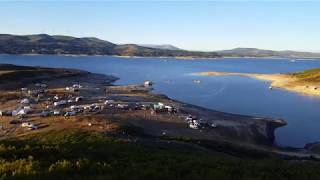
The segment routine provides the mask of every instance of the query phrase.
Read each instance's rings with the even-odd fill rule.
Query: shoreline
[[[5,55],[9,56],[11,55],[15,55],[20,56],[18,55],[25,56],[54,56],[73,57],[114,57],[125,58],[129,59],[130,58],[137,59],[152,58],[165,59],[169,58],[173,59],[192,60],[200,59],[201,60],[205,59],[212,60],[223,59],[223,57],[216,57],[212,58],[208,57],[198,57],[180,56],[128,56],[110,55],[97,55],[79,54],[1,54],[0,52],[0,55]]]
[[[196,137],[199,139],[218,140],[224,140],[228,139],[228,142],[232,143],[240,142],[252,144],[262,144],[269,145],[273,144],[274,138],[274,130],[279,127],[280,127],[286,124],[283,122],[267,118],[260,118],[242,115],[231,114],[212,110],[173,100],[164,95],[151,93],[148,88],[144,90],[142,87],[135,85],[113,86],[106,86],[108,90],[107,97],[113,97],[113,101],[119,101],[129,103],[132,101],[139,103],[150,102],[161,102],[165,104],[167,103],[174,107],[178,107],[182,113],[177,116],[170,116],[171,122],[163,121],[164,125],[160,125],[158,121],[153,122],[158,125],[148,125],[151,121],[135,122],[130,122],[150,132],[152,136],[159,136],[159,129],[167,129],[171,132],[173,137],[179,136]],[[60,88],[60,89],[68,85],[77,83],[77,76],[85,76],[81,81],[83,85],[85,81],[90,81],[94,82],[95,74],[90,73],[88,74],[81,72],[81,74],[66,77],[60,76],[57,78],[54,74],[60,69],[50,69],[55,73],[44,78],[47,79],[44,81],[36,77],[24,80],[22,76],[15,79],[21,78],[19,84],[9,81],[7,83],[11,89],[10,91],[17,91],[16,88],[19,89],[25,86],[31,82],[38,81],[44,82],[50,86],[48,87]],[[189,129],[184,119],[182,119],[178,116],[186,116],[190,114],[207,121],[214,121],[219,128],[216,131],[215,129],[202,131]],[[89,92],[84,95],[91,99],[97,97],[96,92],[93,94]],[[5,89],[7,76],[0,85],[1,89]],[[126,122],[130,118],[125,115],[123,118]],[[148,115],[143,115],[143,117],[148,117],[152,119],[155,117]],[[100,96],[105,96],[103,92],[99,91]],[[113,82],[117,79],[108,77]],[[160,119],[166,116],[159,114]],[[91,86],[97,84],[91,82]],[[216,139],[216,136],[224,137]],[[259,130],[255,128],[260,126]],[[138,112],[141,114],[146,112]],[[5,105],[11,102],[6,102]]]
[[[319,84],[313,83],[304,82],[300,82],[299,79],[298,79],[291,75],[287,74],[267,74],[245,73],[240,73],[224,72],[220,72],[210,71],[212,72],[207,72],[193,73],[193,75],[208,76],[240,76],[247,77],[270,82],[270,88],[278,88],[304,95],[313,96],[320,96],[320,90],[318,87]]]
[[[30,131],[23,130],[19,127],[7,125],[11,118],[5,116],[0,126],[14,128],[15,131],[9,130],[9,136],[1,135],[1,139],[23,137],[30,134],[37,134],[46,133],[53,130],[57,131],[65,129],[79,129],[91,132],[106,132],[110,131],[109,126],[103,123],[111,123],[112,127],[124,126],[136,127],[143,130],[144,137],[163,138],[163,132],[165,132],[165,137],[173,139],[172,143],[178,139],[189,139],[193,142],[207,141],[214,144],[218,143],[227,144],[226,151],[228,146],[245,148],[248,152],[254,150],[265,153],[271,153],[278,156],[282,156],[302,158],[308,158],[312,155],[316,158],[320,158],[320,154],[311,154],[311,152],[302,152],[297,149],[293,149],[278,146],[273,143],[275,138],[274,133],[275,129],[287,125],[284,120],[261,117],[257,117],[221,112],[174,100],[162,94],[151,93],[149,88],[145,88],[141,85],[127,85],[121,86],[113,85],[117,78],[105,75],[101,75],[88,72],[68,69],[68,73],[74,73],[76,75],[55,77],[50,75],[44,79],[33,77],[22,83],[15,86],[10,86],[11,90],[7,90],[0,91],[2,98],[7,98],[5,94],[16,93],[20,94],[20,88],[25,86],[28,81],[34,83],[38,81],[48,84],[49,87],[48,92],[53,95],[47,95],[50,97],[57,93],[69,94],[63,87],[80,82],[85,88],[79,92],[76,92],[78,96],[84,96],[87,102],[81,103],[91,103],[96,102],[102,97],[107,97],[118,103],[134,104],[139,103],[161,102],[180,109],[178,115],[169,115],[165,113],[150,114],[149,110],[128,110],[108,108],[97,114],[79,115],[68,117],[67,119],[58,117],[40,117],[28,116],[33,123],[45,123],[48,125],[38,130]],[[214,121],[218,128],[193,129],[189,128],[182,117],[188,116],[190,114],[204,120]],[[5,104],[0,104],[1,109],[7,109],[16,105],[12,103],[20,102],[21,97],[12,97],[11,101],[4,100]],[[51,68],[47,68],[47,70],[60,71],[64,69]],[[84,124],[89,122],[96,125],[89,127]],[[0,86],[2,89],[6,86],[3,82]],[[15,82],[8,81],[13,85],[15,85]],[[104,81],[109,80],[108,84]],[[32,84],[27,87],[31,88]],[[42,68],[37,67],[38,70]]]
[[[79,54],[0,54],[1,55],[9,55],[7,56],[13,55],[32,56],[54,56],[73,57],[114,57],[123,58],[130,59],[128,58],[139,59],[145,59],[149,58],[162,59],[167,59],[186,60],[216,60],[235,59],[239,59],[243,58],[244,59],[248,59],[252,60],[259,59],[286,60],[294,59],[297,61],[303,60],[310,61],[315,61],[320,60],[320,57],[279,57],[275,56],[265,57],[254,57],[250,56],[246,57],[234,57],[224,56],[211,58],[201,57],[175,56],[176,57],[170,56],[129,56],[109,55],[97,55]]]

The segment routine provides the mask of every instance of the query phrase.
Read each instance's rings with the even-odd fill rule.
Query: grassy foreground
[[[84,133],[76,131],[51,133],[22,140],[8,140],[0,142],[0,179],[56,179],[60,178],[65,179],[168,179],[258,179],[320,179],[320,162],[312,161],[291,161],[279,159],[268,159],[240,158],[229,156],[210,153],[191,151],[185,148],[160,148],[156,146],[148,146],[126,142],[121,140],[116,140],[97,133]]]

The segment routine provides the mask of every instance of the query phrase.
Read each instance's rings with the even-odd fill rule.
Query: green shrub
[[[3,178],[13,176],[13,177],[18,176],[23,176],[34,175],[38,172],[39,172],[40,167],[40,163],[38,161],[34,161],[32,156],[30,156],[26,159],[19,159],[11,161],[5,160],[4,159],[0,160],[0,176],[3,180]]]
[[[292,161],[281,159],[248,157],[247,154],[241,158],[220,153],[203,151],[199,150],[186,148],[185,146],[169,146],[153,144],[138,144],[125,142],[119,139],[115,140],[104,136],[100,134],[90,134],[79,132],[56,132],[41,136],[31,137],[25,140],[20,140],[2,141],[0,145],[0,178],[5,179],[65,179],[69,178],[76,179],[238,179],[313,179],[320,179],[320,163],[316,161]],[[216,146],[221,150],[222,146]],[[228,146],[224,148],[232,148]]]

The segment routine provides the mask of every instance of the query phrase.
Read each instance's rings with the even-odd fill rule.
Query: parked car
[[[45,110],[41,112],[40,116],[43,117],[48,117],[50,114],[50,112]]]
[[[64,116],[72,116],[76,115],[76,112],[74,111],[68,111],[70,112],[66,112]]]

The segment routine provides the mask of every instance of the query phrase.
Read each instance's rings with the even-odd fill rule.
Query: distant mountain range
[[[159,45],[151,44],[139,44],[139,46],[152,48],[159,49],[174,50],[183,50],[175,46],[168,44]]]
[[[143,47],[135,44],[131,44],[119,45],[106,41],[95,38],[79,38],[68,36],[63,36],[59,35],[51,36],[46,34],[28,35],[22,36],[6,34],[0,34],[0,54],[61,54],[84,55],[105,55],[128,56],[158,57],[182,57],[205,58],[212,58],[221,57],[215,52],[201,52],[197,51],[175,50],[171,50],[155,48]]]
[[[57,35],[51,36],[46,34],[26,35],[20,35],[0,34],[0,54],[52,54],[75,55],[104,55],[127,56],[156,57],[173,57],[196,58],[207,58],[230,57],[277,57],[300,58],[320,58],[320,53],[319,53],[288,51],[280,51],[264,50],[252,48],[238,48],[230,50],[204,52],[183,50],[171,45],[146,45],[126,44],[120,45],[92,37],[76,38],[76,37]]]
[[[320,53],[305,52],[291,51],[277,51],[267,50],[252,48],[235,48],[235,49],[219,51],[216,51],[218,54],[224,57],[277,57],[296,58],[320,58]]]

